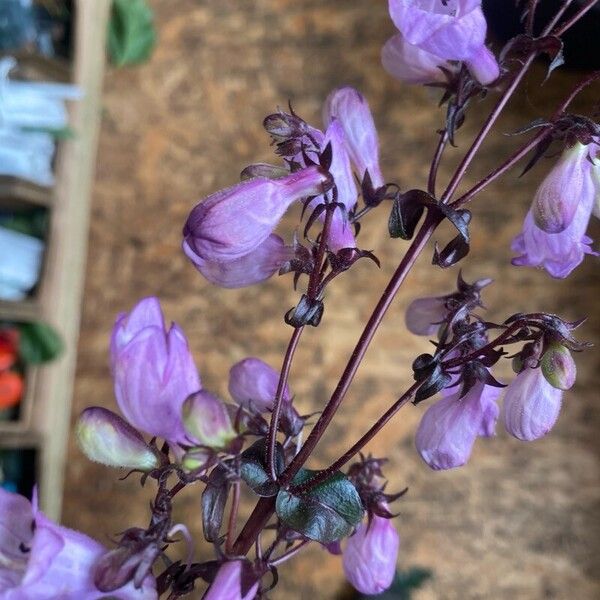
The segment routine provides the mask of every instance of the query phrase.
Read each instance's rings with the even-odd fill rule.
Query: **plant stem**
[[[298,553],[299,551],[309,543],[309,540],[303,540],[298,544],[294,547],[280,555],[277,559],[270,561],[270,566],[276,566],[288,560]]]
[[[344,398],[372,339],[403,281],[440,221],[438,217],[429,214],[422,225],[383,293],[363,331],[340,379],[336,388],[304,444],[283,473],[280,479],[282,485],[287,485],[312,452],[332,419]]]
[[[247,554],[258,534],[268,522],[275,510],[275,505],[276,497],[261,497],[258,501],[254,509],[243,528],[232,548],[233,553],[240,556]]]
[[[448,142],[448,133],[446,129],[439,132],[440,137],[438,143],[430,169],[428,180],[428,188],[427,186],[428,193],[435,198],[435,191],[437,174],[443,154]]]
[[[412,397],[422,383],[423,382],[415,382],[369,429],[355,444],[328,467],[320,472],[312,478],[299,486],[293,486],[289,489],[290,493],[299,494],[305,493],[327,479],[335,472],[341,468],[363,448],[389,421]]]
[[[273,482],[277,480],[277,476],[275,465],[275,455],[277,434],[284,392],[288,379],[294,355],[304,328],[304,326],[294,329],[288,345],[281,370],[272,413],[267,440],[267,463],[269,470],[269,474]]]
[[[229,516],[225,549],[226,553],[231,553],[233,545],[235,530],[240,499],[240,480],[233,482],[233,488],[232,503]]]
[[[546,129],[541,131],[517,152],[511,156],[503,163],[491,172],[485,177],[451,204],[452,208],[457,209],[467,203],[476,195],[491,183],[513,167],[518,162],[542,140],[548,133]]]
[[[596,4],[598,0],[590,0],[587,4],[581,7],[572,17],[556,30],[551,33],[557,37],[563,34],[586,14]],[[552,23],[552,28],[556,24],[562,15],[561,13],[558,18]],[[568,1],[565,11],[571,3]]]

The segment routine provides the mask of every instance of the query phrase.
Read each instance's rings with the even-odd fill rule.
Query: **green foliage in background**
[[[384,593],[372,596],[370,595],[358,595],[356,599],[361,600],[375,599],[380,600],[411,600],[413,592],[421,587],[427,580],[431,578],[432,574],[430,570],[418,567],[414,567],[404,571],[397,572],[392,586]]]
[[[19,334],[19,354],[22,361],[27,364],[41,364],[52,360],[59,356],[63,350],[63,342],[59,335],[53,328],[46,324],[38,322],[22,323],[18,324]]]
[[[157,40],[153,12],[144,0],[113,0],[111,17],[109,23],[107,46],[110,59],[113,64],[118,67],[139,64],[145,61],[149,58]]]

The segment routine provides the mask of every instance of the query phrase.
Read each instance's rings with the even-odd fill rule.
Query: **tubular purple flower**
[[[392,20],[403,36],[406,43],[416,46],[420,50],[436,56],[442,61],[464,61],[475,78],[485,86],[499,77],[499,68],[495,57],[485,46],[487,26],[481,7],[481,0],[389,0],[389,9]]]
[[[565,230],[572,222],[583,194],[589,194],[592,198],[592,205],[596,192],[592,177],[592,165],[588,158],[588,147],[577,142],[573,147],[565,150],[558,162],[541,184],[536,193],[532,207],[532,212],[535,224],[538,228],[547,233],[559,233]]]
[[[80,533],[60,526],[47,519],[37,508],[35,499],[33,505],[23,497],[0,489],[0,600],[98,600],[104,596],[93,583],[93,573],[95,562],[107,551],[102,545]],[[154,600],[158,597],[153,576],[147,576],[137,590],[131,582],[113,592],[112,597],[122,600]]]
[[[328,125],[322,147],[325,148],[327,144],[331,144],[332,154],[332,160],[329,171],[333,178],[337,191],[337,202],[342,203],[348,212],[352,211],[356,205],[358,197],[355,181],[352,170],[349,152],[347,148],[346,136],[343,125],[338,119],[334,119]]]
[[[346,578],[356,590],[364,594],[372,595],[381,593],[390,587],[394,579],[400,542],[398,533],[389,519],[373,515],[370,524],[362,523],[354,534],[347,541],[343,556],[343,567]]]
[[[413,300],[409,305],[406,311],[405,318],[405,322],[409,331],[415,335],[430,336],[436,333],[440,327],[440,323],[444,321],[448,314],[448,310],[446,307],[446,302],[444,297],[424,297]]]
[[[220,567],[215,578],[208,591],[203,598],[203,600],[251,600],[255,597],[260,583],[245,582],[242,570],[242,562],[238,560],[234,560],[223,563]]]
[[[543,375],[541,368],[527,368],[518,374],[508,387],[505,394],[503,412],[505,427],[508,433],[521,440],[528,441],[539,439],[548,433],[557,421],[560,411],[563,391],[552,386]]]
[[[356,242],[353,228],[346,215],[342,213],[340,209],[336,209],[334,212],[329,230],[328,243],[329,251],[336,252],[344,248],[356,248]]]
[[[198,270],[209,282],[224,288],[241,288],[260,283],[268,279],[280,270],[282,265],[289,261],[294,255],[294,248],[286,246],[281,237],[275,234],[271,234],[258,246],[248,254],[234,260],[226,262],[208,262],[199,257],[184,239],[183,246],[184,252]]]
[[[594,186],[595,194],[593,206],[593,213],[595,217],[600,219],[600,156],[598,152],[597,152],[594,159],[593,158],[594,163],[592,169],[592,179]],[[598,147],[596,145],[596,150]]]
[[[440,66],[450,70],[454,70],[452,64],[435,55],[407,42],[402,34],[398,33],[388,40],[382,50],[382,63],[387,72],[395,78],[409,84],[426,84],[446,81],[446,77]]]
[[[184,424],[188,433],[195,443],[213,448],[225,448],[236,436],[226,407],[222,401],[212,394],[203,390],[195,393],[186,399],[182,407]]]
[[[108,466],[119,467],[149,471],[155,468],[159,465],[158,457],[146,443],[140,433],[118,415],[101,407],[91,407],[84,410],[78,420],[76,428],[76,437],[83,452],[89,459]]]
[[[194,253],[202,260],[208,262],[226,262],[242,258],[252,252],[268,238],[290,205],[301,198],[322,193],[331,186],[330,176],[318,167],[308,167],[276,180],[259,177],[243,181],[235,186],[219,191],[209,196],[193,209],[188,218],[183,231],[184,241],[188,248],[186,254]]]
[[[514,266],[538,266],[543,268],[554,278],[566,278],[583,260],[585,254],[597,254],[590,248],[592,241],[585,233],[591,216],[593,200],[592,194],[585,192],[581,197],[570,225],[562,232],[553,234],[544,232],[536,226],[531,209],[525,219],[522,232],[514,238],[511,247],[513,251],[521,254],[511,260]],[[594,185],[590,178],[586,185]]]
[[[335,90],[328,96],[323,108],[323,116],[325,124],[329,126],[335,119],[339,120],[344,132],[347,151],[361,181],[363,180],[366,171],[368,171],[373,187],[377,189],[384,186],[385,182],[379,166],[379,151],[377,134],[373,118],[367,102],[358,91],[351,87],[344,87]]]
[[[418,452],[426,463],[434,470],[444,470],[462,466],[468,461],[475,441],[478,436],[490,437],[495,434],[495,425],[499,412],[496,401],[500,393],[499,388],[477,382],[464,397],[460,398],[460,391],[441,399],[427,409],[417,429],[415,441]]]
[[[230,369],[229,378],[229,393],[236,403],[242,406],[252,406],[259,412],[263,413],[272,409],[279,381],[279,373],[269,365],[257,357],[249,357],[238,362]],[[285,401],[291,401],[291,394],[287,384],[282,395]]]
[[[188,442],[181,418],[181,407],[188,396],[201,389],[201,382],[186,339],[180,328],[174,323],[167,332],[157,298],[148,298],[141,301],[130,313],[119,316],[114,327],[111,343],[111,362],[113,369],[115,392],[118,404],[127,421],[137,429],[169,441],[184,443]]]

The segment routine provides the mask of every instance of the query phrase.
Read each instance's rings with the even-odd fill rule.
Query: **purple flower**
[[[277,234],[271,234],[251,252],[239,258],[226,262],[209,262],[204,260],[193,251],[186,240],[182,243],[184,252],[201,274],[211,283],[226,288],[240,288],[263,282],[279,271],[282,265],[289,261],[294,255],[293,248],[285,245],[284,241]]]
[[[429,52],[407,42],[403,35],[399,33],[388,40],[382,50],[382,63],[387,72],[398,80],[411,84],[442,83],[446,81],[446,77],[441,67],[450,70],[455,70],[452,64]]]
[[[20,495],[10,493],[0,488],[0,600],[99,600],[106,597],[94,584],[93,577],[95,562],[107,551],[102,545],[80,533],[60,526],[47,519],[37,508],[35,500],[33,505]],[[120,600],[153,600],[157,598],[154,577],[148,576],[143,581],[141,587],[137,590],[131,582],[111,593],[111,597]]]
[[[491,437],[495,432],[495,425],[499,412],[496,401],[500,393],[500,389],[478,382],[460,399],[460,391],[444,397],[428,408],[417,429],[415,441],[418,452],[426,463],[434,470],[450,469],[464,465],[469,459],[475,440],[478,436]]]
[[[259,586],[259,582],[245,581],[242,566],[242,561],[236,560],[223,563],[219,569],[215,578],[208,591],[203,598],[203,600],[252,600],[256,595]]]
[[[212,394],[205,391],[199,391],[187,398],[183,405],[183,418],[186,429],[195,443],[212,448],[225,448],[236,436],[226,407],[222,401]]]
[[[356,248],[356,243],[353,228],[348,219],[348,215],[353,209],[357,202],[358,195],[345,140],[345,135],[342,125],[339,120],[333,120],[327,129],[321,150],[325,148],[327,144],[331,144],[332,160],[329,171],[333,178],[336,188],[336,201],[344,206],[344,211],[341,207],[334,210],[329,230],[328,247],[330,251],[337,252],[344,248]],[[313,210],[325,201],[323,196],[318,196],[310,202],[308,209]],[[319,217],[320,222],[324,222],[326,214],[323,210]]]
[[[233,399],[241,406],[252,406],[259,412],[266,412],[272,409],[279,381],[279,372],[260,359],[253,357],[249,357],[237,363],[231,368],[229,376],[229,392]],[[286,384],[283,395],[284,400],[291,401],[291,392]]]
[[[370,524],[364,523],[359,526],[355,534],[348,538],[346,547],[343,553],[343,566],[345,575],[347,579],[355,589],[364,594],[372,595],[381,593],[390,587],[394,579],[400,542],[398,534],[390,520],[373,514]]]
[[[592,176],[593,167],[588,157],[588,147],[577,142],[573,147],[564,151],[559,161],[544,180],[538,189],[533,202],[532,210],[535,226],[547,233],[559,233],[565,230],[572,222],[583,195],[590,195],[593,202],[596,192]]]
[[[77,421],[76,434],[80,446],[85,455],[91,460],[110,466],[150,471],[159,465],[158,457],[146,443],[138,431],[116,414],[101,407],[91,407],[84,410]]]
[[[425,297],[418,298],[411,302],[406,311],[405,318],[406,327],[415,335],[430,336],[437,332],[441,324],[447,316],[449,311],[446,306],[446,299],[443,297]]]
[[[147,433],[173,442],[188,443],[181,417],[181,407],[189,395],[201,389],[201,382],[186,339],[180,328],[174,323],[168,331],[165,326],[159,302],[156,298],[146,298],[138,303],[130,313],[120,315],[114,326],[111,343],[111,358],[116,398],[122,413],[130,424]]]
[[[400,74],[417,72],[430,69],[435,61],[434,57],[438,57],[438,66],[446,65],[446,61],[463,61],[477,80],[484,85],[491,84],[499,75],[499,67],[494,56],[485,45],[487,26],[481,7],[481,0],[389,0],[389,9],[392,20],[402,35],[402,44],[415,46],[417,50],[396,52],[397,59],[408,61],[393,69]],[[396,46],[401,42],[395,42]]]
[[[255,250],[269,237],[290,205],[301,198],[321,193],[331,185],[329,175],[317,167],[308,167],[277,180],[259,177],[243,181],[235,186],[219,191],[209,196],[194,208],[190,214],[183,230],[184,242],[187,246],[186,254],[194,253],[205,262],[227,262],[242,258]]]
[[[592,241],[585,233],[591,216],[594,198],[591,194],[586,193],[581,196],[569,226],[560,233],[547,233],[536,226],[532,210],[527,213],[524,223],[522,232],[514,238],[511,249],[521,254],[512,259],[512,264],[518,266],[538,266],[543,268],[554,278],[566,278],[583,260],[585,254],[597,254],[590,248]]]
[[[521,440],[529,441],[541,438],[549,432],[557,421],[561,406],[562,396],[562,391],[549,383],[544,376],[541,368],[526,368],[511,382],[506,391],[503,412],[505,426],[508,433]]]
[[[323,109],[324,121],[328,127],[335,119],[339,120],[344,132],[347,151],[361,181],[368,170],[372,185],[376,189],[383,187],[385,183],[379,165],[379,151],[377,134],[373,118],[367,102],[363,96],[356,90],[350,87],[344,87],[333,91],[327,98]]]

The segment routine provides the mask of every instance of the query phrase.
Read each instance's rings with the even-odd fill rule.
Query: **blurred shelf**
[[[35,298],[19,301],[14,301],[0,300],[0,321],[26,321],[40,320],[42,317],[42,308],[39,301]]]
[[[76,133],[75,138],[61,141],[56,160],[56,184],[51,191],[23,182],[0,177],[0,196],[49,208],[50,222],[42,277],[33,297],[22,302],[0,301],[0,320],[19,321],[42,320],[53,326],[63,338],[65,351],[59,359],[46,366],[27,371],[28,384],[20,422],[0,422],[0,448],[37,449],[37,481],[41,507],[50,518],[60,519],[67,445],[70,427],[71,406],[87,248],[91,194],[101,113],[101,92],[104,69],[106,35],[111,0],[75,0],[75,20],[74,59],[72,65],[31,55],[17,55],[23,76],[64,82],[71,81],[82,88],[84,97],[69,107],[70,125]]]
[[[0,176],[0,208],[15,208],[20,201],[35,206],[49,207],[53,205],[54,195],[51,189],[44,188],[28,182],[12,177]],[[10,200],[15,200],[12,206]]]

